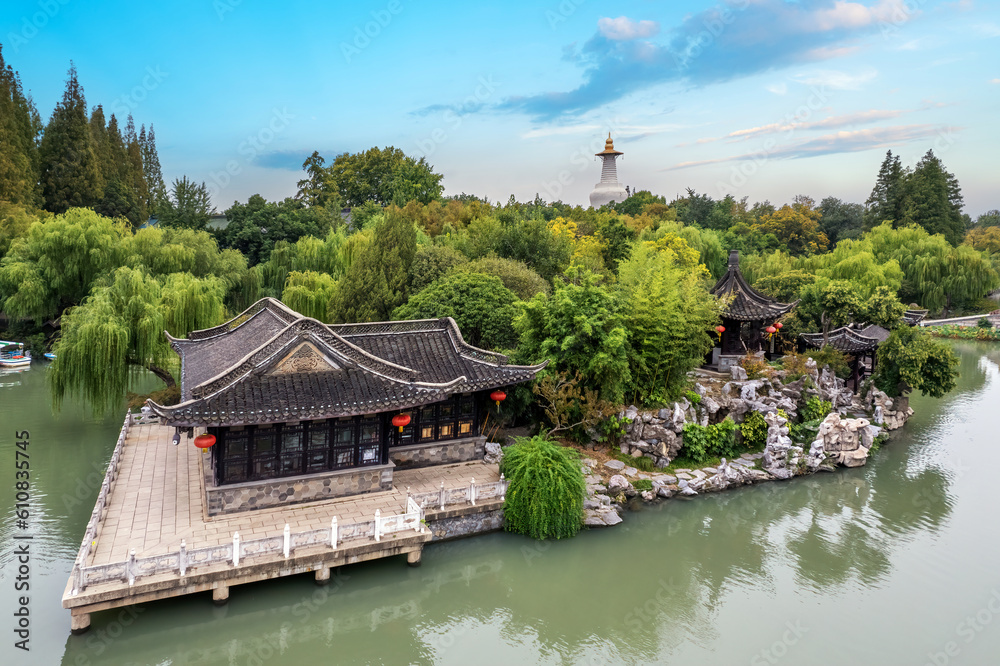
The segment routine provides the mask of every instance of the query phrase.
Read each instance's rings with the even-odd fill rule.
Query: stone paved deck
[[[174,429],[158,425],[144,424],[131,426],[123,449],[120,473],[111,495],[106,516],[87,566],[124,561],[133,547],[140,558],[177,551],[183,538],[189,550],[232,542],[232,532],[239,532],[242,541],[282,534],[285,523],[295,532],[329,527],[331,518],[336,515],[341,525],[373,519],[376,508],[384,515],[404,513],[407,486],[414,493],[437,490],[443,481],[448,489],[467,485],[474,478],[478,484],[500,480],[497,466],[474,462],[394,472],[394,490],[390,491],[206,518],[200,457],[208,456],[185,439],[176,447],[171,442]]]

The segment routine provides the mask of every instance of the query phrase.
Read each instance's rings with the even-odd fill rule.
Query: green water
[[[1000,347],[958,342],[962,376],[957,390],[943,400],[912,399],[916,416],[863,468],[669,503],[626,515],[626,523],[612,529],[586,532],[566,542],[543,544],[501,533],[426,547],[421,568],[409,569],[402,558],[346,567],[323,589],[304,576],[232,588],[229,605],[216,609],[206,594],[94,615],[90,633],[71,637],[68,614],[58,603],[99,487],[100,469],[110,455],[122,419],[92,420],[71,404],[56,418],[49,411],[42,363],[25,373],[0,376],[0,494],[5,518],[0,528],[4,570],[0,590],[0,664],[308,664],[319,663],[562,664],[700,663],[707,664],[1000,664],[1000,532],[995,509],[1000,466]],[[29,430],[32,476],[31,653],[14,650],[13,470],[15,430]]]

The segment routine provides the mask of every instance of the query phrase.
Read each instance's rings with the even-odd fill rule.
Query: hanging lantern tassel
[[[776,333],[778,329],[773,325],[769,326],[764,330],[767,332],[769,340],[773,338],[774,334]]]
[[[490,395],[490,399],[494,401],[497,407],[498,412],[499,410],[500,402],[504,401],[507,397],[505,392],[499,390],[495,390]]]
[[[399,432],[402,432],[404,427],[410,423],[411,419],[410,414],[399,414],[393,417],[391,421],[393,425],[398,427]]]
[[[718,335],[718,339],[721,344],[721,338],[722,334],[726,331],[725,326],[719,325],[715,327],[715,329]]]

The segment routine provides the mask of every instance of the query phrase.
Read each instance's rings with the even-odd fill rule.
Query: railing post
[[[333,516],[331,520],[331,545],[332,549],[337,550],[338,534],[338,520],[336,516]]]
[[[470,478],[469,496],[469,500],[471,505],[475,506],[475,482],[474,478]]]
[[[501,500],[505,500],[505,496],[507,487],[507,483],[503,473],[501,473],[500,478],[500,492]]]
[[[442,480],[440,490],[440,502],[439,502],[441,510],[444,510],[445,504],[445,491],[444,482]]]
[[[283,550],[284,558],[288,559],[290,552],[290,526],[287,522],[284,527],[283,536]]]
[[[233,537],[233,566],[235,567],[239,565],[239,559],[240,541],[239,537],[238,532],[234,532]]]
[[[183,538],[180,545],[179,556],[179,568],[181,577],[186,575],[187,562],[186,543]]]
[[[375,541],[378,542],[380,541],[380,530],[381,516],[380,509],[376,509],[375,513],[374,524],[374,533]]]
[[[132,586],[135,581],[135,566],[136,552],[134,548],[132,548],[129,553],[129,557],[126,566],[126,571],[129,585]]]

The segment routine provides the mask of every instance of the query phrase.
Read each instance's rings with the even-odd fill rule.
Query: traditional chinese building
[[[739,268],[739,252],[731,249],[726,272],[709,292],[728,301],[721,315],[723,331],[719,335],[717,348],[713,349],[711,364],[721,371],[727,371],[742,355],[763,350],[769,355],[774,353],[774,336],[768,340],[765,329],[794,308],[798,301],[786,304],[770,298],[753,289],[746,281]]]
[[[176,427],[175,441],[197,429],[216,438],[203,460],[209,514],[256,509],[275,505],[392,489],[393,469],[452,463],[482,459],[485,439],[481,433],[491,390],[531,380],[542,366],[510,366],[505,356],[466,344],[453,318],[334,326],[303,316],[268,297],[219,327],[189,333],[188,339],[169,338],[181,359],[181,402],[173,407],[147,403],[163,424]]]

